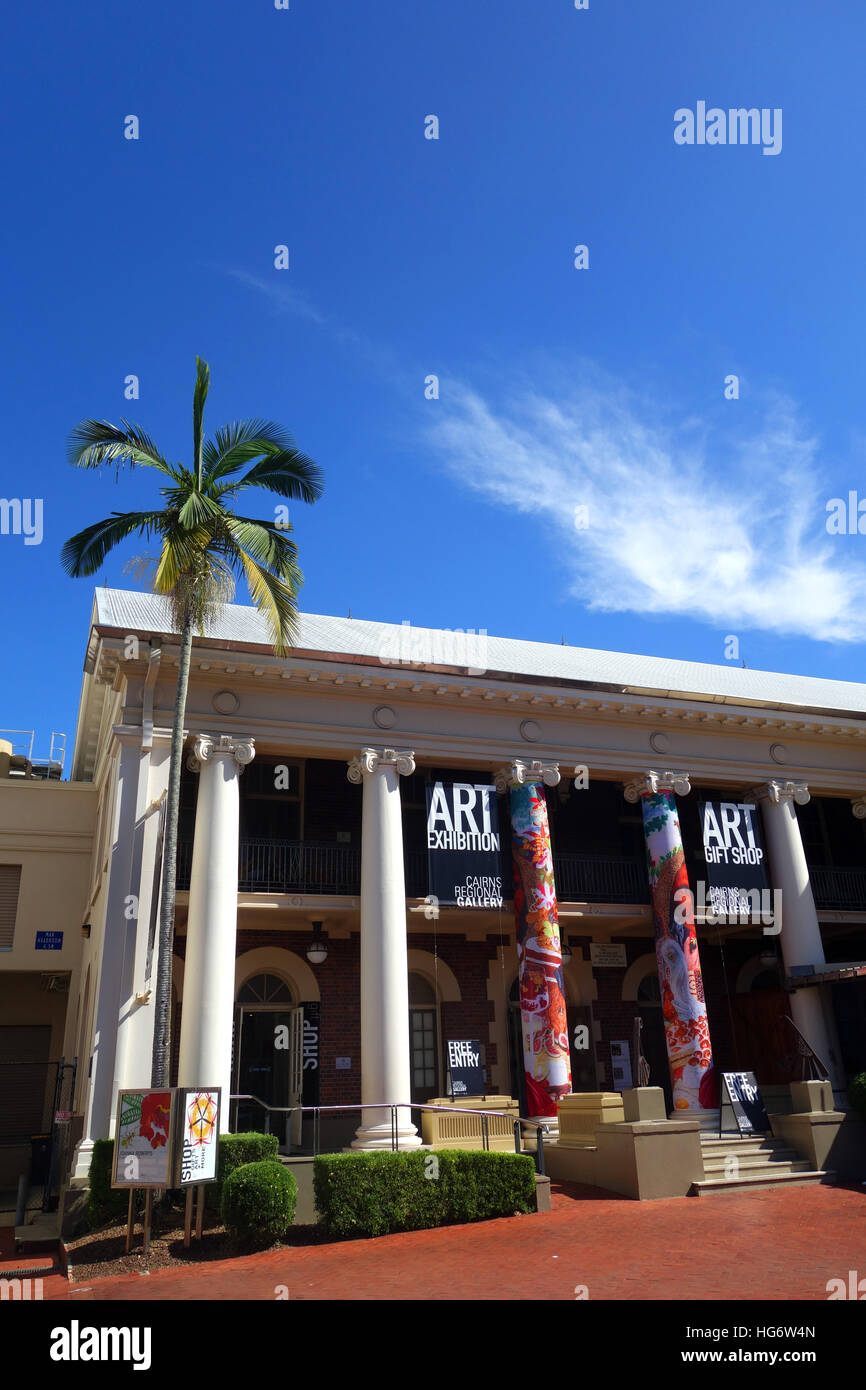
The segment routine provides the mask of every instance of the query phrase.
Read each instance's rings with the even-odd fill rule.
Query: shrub
[[[319,1155],[314,1162],[314,1188],[317,1207],[327,1232],[335,1237],[370,1236],[481,1220],[535,1210],[535,1162],[530,1155],[477,1151],[441,1150],[437,1151],[385,1152]]]
[[[100,1139],[95,1141],[89,1171],[88,1218],[91,1227],[97,1227],[125,1216],[128,1210],[129,1190],[111,1188],[114,1147],[114,1139]]]
[[[245,1164],[236,1168],[226,1178],[222,1193],[221,1212],[225,1228],[234,1239],[248,1244],[269,1245],[279,1241],[286,1233],[293,1221],[297,1197],[297,1186],[294,1176],[283,1164],[273,1159]]]
[[[276,1135],[253,1132],[220,1135],[219,1140],[216,1182],[208,1185],[206,1206],[219,1207],[225,1183],[231,1173],[240,1167],[251,1163],[276,1160],[279,1140]]]
[[[852,1107],[856,1111],[866,1120],[866,1071],[851,1079],[848,1089],[848,1099]]]

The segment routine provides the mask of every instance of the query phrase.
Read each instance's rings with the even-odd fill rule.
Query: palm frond
[[[225,513],[225,528],[237,545],[274,571],[296,590],[302,586],[303,578],[297,564],[298,550],[296,543],[280,528],[273,523],[242,517],[229,513]]]
[[[297,636],[297,604],[295,594],[289,585],[262,566],[250,555],[240,549],[236,552],[244,571],[254,604],[262,612],[269,624],[271,639],[275,652],[279,656],[285,655]]]
[[[178,513],[178,525],[184,529],[192,529],[215,521],[225,515],[225,509],[204,493],[193,489],[184,496],[182,492],[177,496],[184,497]]]
[[[202,430],[204,406],[208,394],[210,379],[210,372],[208,363],[196,356],[196,367],[197,371],[193,409],[194,445],[193,465],[195,472],[197,486],[201,487],[202,477]]]
[[[231,494],[249,486],[260,486],[311,503],[321,495],[323,484],[321,471],[315,463],[298,449],[292,436],[280,426],[264,420],[248,420],[223,427],[205,448],[207,466],[206,477],[211,495],[215,497]],[[245,477],[218,487],[213,485],[238,473],[240,468],[259,460]]]
[[[67,457],[71,465],[88,469],[99,468],[111,463],[117,467],[142,465],[152,467],[177,480],[177,471],[161,454],[154,443],[140,427],[122,419],[119,427],[107,421],[88,419],[80,422],[71,433],[67,445]]]
[[[109,552],[130,535],[134,533],[149,536],[160,529],[163,514],[159,512],[133,512],[129,513],[114,513],[108,518],[89,526],[66,542],[61,553],[61,564],[72,578],[88,576],[98,572]]]

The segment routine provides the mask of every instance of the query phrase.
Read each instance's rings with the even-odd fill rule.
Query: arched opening
[[[300,1105],[302,1053],[302,1009],[298,1007],[289,982],[273,971],[264,971],[247,977],[237,988],[233,1048],[234,1094],[256,1098],[236,1102],[233,1128],[238,1132],[269,1130],[278,1136],[281,1148],[288,1149],[300,1142],[300,1114],[289,1123],[286,1114],[270,1113],[257,1103],[279,1107]]]
[[[441,1080],[441,1056],[438,1000],[433,986],[425,976],[414,971],[408,974],[411,1083],[411,1101],[422,1104],[442,1095]]]
[[[637,985],[636,998],[638,1015],[641,1021],[641,1049],[649,1067],[649,1085],[663,1088],[666,1110],[669,1115],[673,1109],[673,1098],[664,1027],[661,992],[657,966],[654,959]],[[638,1084],[636,1075],[632,1084]]]

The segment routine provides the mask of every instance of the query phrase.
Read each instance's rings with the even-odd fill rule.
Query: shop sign
[[[700,811],[706,876],[708,889],[706,896],[712,913],[720,915],[759,916],[765,901],[763,894],[769,887],[766,864],[766,855],[757,805],[747,803],[718,800],[701,802]]]
[[[178,1120],[178,1153],[176,1182],[179,1187],[216,1181],[221,1092],[221,1088],[179,1088],[177,1096]]]

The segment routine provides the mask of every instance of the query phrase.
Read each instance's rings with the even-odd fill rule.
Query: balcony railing
[[[809,872],[816,908],[828,910],[839,910],[866,911],[866,867],[839,867],[809,866]]]
[[[295,893],[357,896],[360,891],[361,847],[260,838],[242,840],[239,845],[238,888],[240,892]],[[646,870],[642,860],[600,856],[560,854],[554,856],[555,882],[559,901],[630,903],[647,903],[650,899]],[[810,866],[810,878],[817,908],[825,910],[866,911],[866,867],[836,867]],[[427,849],[408,848],[404,856],[406,892],[408,897],[424,897],[428,892]],[[179,841],[177,887],[182,891],[189,887],[192,852],[191,840]],[[506,898],[511,896],[511,882],[503,884]]]
[[[356,896],[360,891],[361,863],[360,847],[268,839],[242,839],[239,844],[238,891],[249,893],[297,893]],[[616,902],[647,902],[649,898],[646,870],[639,860],[561,854],[553,859],[558,898],[564,901]],[[409,848],[404,855],[406,892],[408,897],[424,897],[428,892],[427,851]],[[177,888],[182,891],[189,888],[192,856],[192,841],[180,840],[178,848]],[[511,896],[511,883],[503,884],[506,898]]]

